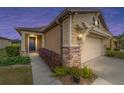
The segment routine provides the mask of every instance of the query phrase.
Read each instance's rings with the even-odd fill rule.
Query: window
[[[99,27],[99,21],[94,18],[96,17],[93,17],[93,25],[94,25],[98,27]]]
[[[99,21],[95,20],[95,26],[98,26],[98,22]]]

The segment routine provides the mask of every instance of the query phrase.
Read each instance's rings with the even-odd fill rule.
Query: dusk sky
[[[20,39],[20,35],[16,32],[14,28],[17,27],[41,27],[39,26],[45,25],[47,24],[55,18],[64,8],[0,8],[0,36],[6,37],[12,39]],[[115,35],[117,35],[123,32],[124,32],[124,8],[100,8],[103,13],[103,15],[105,19],[106,23],[109,28],[110,31]]]

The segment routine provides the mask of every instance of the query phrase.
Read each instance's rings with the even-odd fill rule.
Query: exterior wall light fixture
[[[78,40],[81,40],[82,39],[82,35],[81,32],[78,36]]]

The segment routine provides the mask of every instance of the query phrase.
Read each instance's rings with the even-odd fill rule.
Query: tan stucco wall
[[[73,16],[72,21],[72,43],[73,45],[77,45],[78,43],[77,36],[78,38],[78,33],[75,28],[76,28],[77,23],[78,24],[80,25],[83,23],[81,22],[86,22],[90,24],[93,24],[93,17],[99,21],[99,29],[102,31],[106,30],[105,29],[100,21],[97,17],[96,13],[89,13],[85,14],[77,14]]]
[[[5,46],[10,46],[11,45],[11,41],[2,39],[0,39],[0,49],[7,47]]]
[[[61,53],[61,33],[60,26],[56,26],[50,30],[49,31],[45,33],[45,48],[53,51],[59,54]]]

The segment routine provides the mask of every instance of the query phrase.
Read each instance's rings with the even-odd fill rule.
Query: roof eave
[[[12,40],[4,37],[0,37],[0,39],[2,39],[10,41]]]
[[[27,29],[19,28],[15,28],[17,32],[21,35],[22,30],[23,31],[28,32],[34,32],[38,33],[42,33],[44,32],[40,32],[37,30],[33,30],[29,29],[31,30]]]
[[[84,12],[88,13],[86,12],[92,13],[96,12],[96,13],[100,11],[95,10],[97,11],[70,11],[68,8],[66,9],[55,18],[46,28],[46,30],[45,28],[43,32],[47,32],[47,30],[51,28],[53,26],[59,24],[57,23],[58,21],[59,20],[63,17],[67,15],[70,15],[76,12],[77,13],[86,13]]]
[[[112,38],[112,35],[104,32],[105,33],[97,31],[94,30],[89,33],[95,34],[101,36],[105,38]]]

